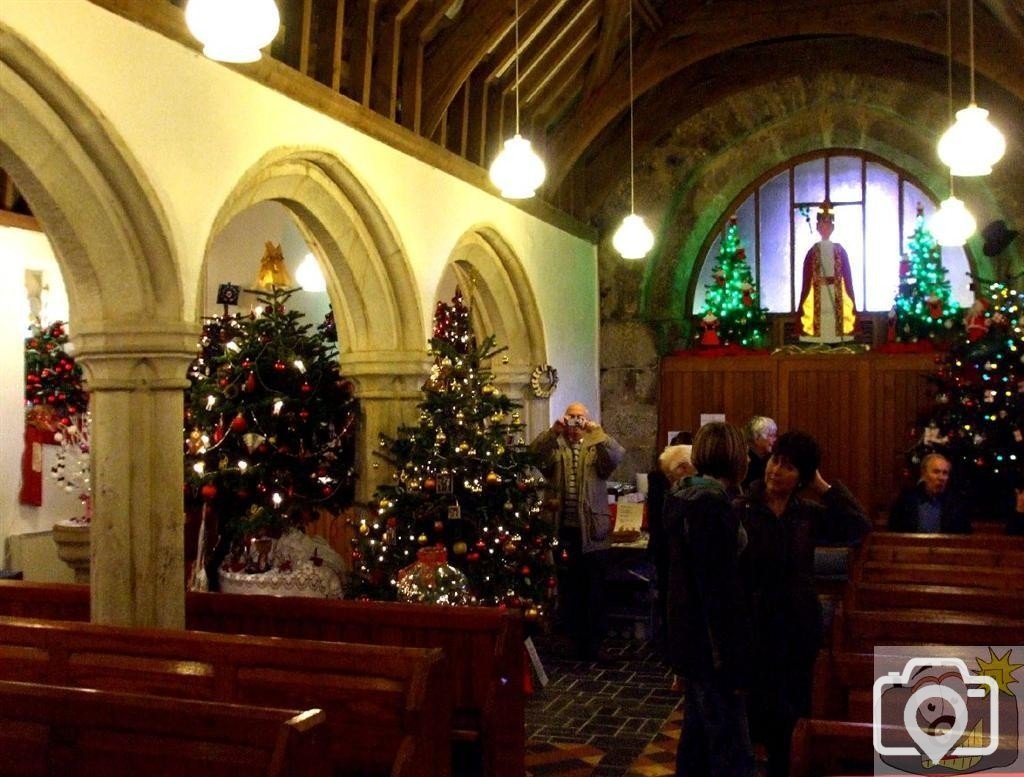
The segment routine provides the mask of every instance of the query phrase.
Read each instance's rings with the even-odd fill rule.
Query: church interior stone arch
[[[496,346],[508,348],[491,368],[501,389],[523,405],[523,419],[528,440],[548,425],[549,398],[534,396],[530,389],[530,379],[533,368],[547,363],[543,324],[530,282],[519,260],[509,245],[495,228],[479,226],[466,233],[453,249],[448,267],[439,285],[438,299],[449,299],[458,285],[471,308],[474,327],[479,338],[493,334],[496,339]]]

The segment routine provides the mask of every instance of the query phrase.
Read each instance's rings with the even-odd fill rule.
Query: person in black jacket
[[[919,533],[971,533],[971,524],[968,509],[963,499],[949,488],[951,466],[949,460],[941,454],[933,452],[924,456],[921,462],[921,476],[918,483],[900,494],[890,511],[888,525],[889,531]]]
[[[679,479],[695,473],[691,463],[692,435],[688,432],[680,432],[674,436],[658,458],[658,467],[648,474],[647,519],[649,536],[647,552],[655,567],[656,589],[657,643],[662,644],[665,638],[666,609],[670,553],[663,520],[664,503],[671,489]]]
[[[815,439],[804,432],[789,432],[779,437],[767,465],[765,478],[734,504],[749,542],[739,562],[753,622],[754,640],[758,648],[751,700],[751,728],[755,741],[763,742],[768,758],[767,777],[783,777],[788,773],[790,740],[797,718],[809,716],[813,665],[822,641],[822,613],[814,583],[814,550],[818,544],[851,544],[860,540],[871,528],[863,509],[842,482],[827,483],[819,473],[820,451]],[[806,490],[813,499],[800,495]]]
[[[684,722],[676,758],[676,775],[698,777],[752,777],[756,771],[750,741],[745,698],[752,655],[749,630],[737,561],[745,539],[728,495],[742,480],[746,467],[746,447],[740,432],[726,423],[714,422],[703,426],[694,437],[692,461],[697,473],[678,482],[665,503],[663,518],[670,548],[670,574],[668,596],[668,655],[673,670],[685,679]]]

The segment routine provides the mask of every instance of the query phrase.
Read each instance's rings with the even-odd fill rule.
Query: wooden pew
[[[1002,590],[998,589],[962,587],[949,585],[935,585],[859,582],[848,587],[844,599],[847,609],[879,610],[896,609],[921,609],[936,608],[971,613],[987,613],[1020,619],[1024,618],[1024,599],[1019,588]]]
[[[497,608],[453,607],[392,603],[251,596],[189,592],[186,603],[187,621],[190,629],[384,645],[441,647],[447,657],[453,705],[454,762],[457,772],[478,773],[496,777],[522,777],[525,771],[525,728],[523,621],[520,614]]]
[[[88,621],[90,617],[89,587],[81,584],[51,583],[40,583],[18,580],[0,580],[0,615],[35,618],[80,621]]]
[[[1020,552],[1024,551],[1024,537],[984,532],[965,535],[956,535],[936,533],[903,533],[883,531],[871,532],[864,540],[862,546],[940,547],[946,547],[972,549],[1009,550]]]
[[[833,621],[832,650],[836,652],[871,652],[875,646],[892,645],[943,644],[949,645],[1018,644],[1024,636],[1024,620],[987,614],[969,613],[935,609],[877,610],[849,610],[841,605],[836,610]]]
[[[882,561],[855,562],[850,575],[851,586],[862,582],[934,585],[949,585],[964,588],[983,588],[999,590],[1018,590],[1024,587],[1024,570],[1000,567],[990,569],[979,567],[939,564],[924,564]]]
[[[976,547],[962,546],[949,543],[927,545],[905,544],[901,545],[869,542],[859,552],[859,559],[865,561],[895,562],[907,564],[938,564],[950,566],[965,566],[991,568],[1003,567],[1024,570],[1024,550],[1012,545],[1004,547]]]
[[[329,773],[326,752],[325,713],[316,709],[304,711],[250,706],[5,681],[0,681],[0,773],[8,777],[151,777],[222,774],[265,775],[272,777],[324,777]]]
[[[456,764],[467,763],[465,770],[496,777],[521,777],[525,770],[525,704],[521,682],[524,675],[523,623],[520,615],[494,608],[450,607],[197,593],[186,595],[187,628],[228,633],[242,633],[396,646],[441,647],[447,656],[453,709],[453,736],[456,746]],[[47,584],[0,580],[0,614],[16,614],[34,617],[88,620],[89,587],[69,584]]]
[[[439,649],[399,648],[181,631],[115,627],[77,622],[23,619],[0,617],[0,679],[262,706],[319,707],[327,713],[330,761],[335,775],[386,775],[390,777],[431,777],[450,774],[450,699],[442,682],[443,658]]]
[[[829,720],[801,719],[797,723],[793,733],[789,777],[824,777],[828,775],[874,775],[874,752],[871,723],[854,723]]]
[[[855,722],[809,719],[801,719],[796,724],[792,740],[789,777],[825,777],[829,775],[874,775],[878,777],[910,774],[907,768],[921,767],[921,756],[901,756],[900,768],[883,764],[878,772],[874,770],[874,742],[871,722]],[[889,745],[912,746],[912,741],[900,725],[882,725],[880,729],[881,742]],[[1017,738],[1015,732],[1009,735],[1000,736],[995,757],[1004,763],[1012,762],[1017,752]]]

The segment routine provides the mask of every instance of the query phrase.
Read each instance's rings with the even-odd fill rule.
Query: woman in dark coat
[[[665,502],[663,518],[670,551],[668,603],[668,654],[673,671],[685,679],[684,724],[677,752],[676,776],[698,777],[753,777],[755,771],[747,720],[745,695],[750,664],[749,628],[739,576],[738,559],[744,540],[729,492],[737,487],[746,470],[746,446],[738,429],[716,421],[702,427],[694,437],[691,461],[698,474],[679,481]]]
[[[814,582],[814,550],[818,544],[853,544],[871,529],[863,508],[841,482],[826,483],[818,470],[821,452],[814,438],[804,432],[789,432],[779,437],[766,467],[765,479],[735,504],[749,541],[739,563],[749,602],[758,652],[751,701],[751,726],[755,741],[762,741],[768,754],[767,777],[784,777],[788,772],[790,738],[797,718],[809,716],[813,664],[822,641],[822,614]],[[813,501],[800,495],[805,490],[817,498]]]

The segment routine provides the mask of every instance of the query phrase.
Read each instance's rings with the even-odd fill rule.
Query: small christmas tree
[[[486,363],[500,352],[491,336],[478,346],[469,323],[469,311],[457,290],[451,305],[437,303],[431,349],[435,361],[422,390],[418,425],[401,427],[396,438],[382,437],[383,456],[395,467],[394,482],[377,489],[378,517],[360,522],[353,543],[354,595],[371,598],[396,599],[398,572],[415,562],[420,549],[440,547],[447,551],[447,562],[463,572],[467,580],[469,602],[522,607],[529,617],[536,617],[555,588],[550,527],[541,520],[539,489],[542,479],[533,467],[523,434],[518,405],[495,387]]]
[[[64,322],[56,321],[45,327],[32,325],[29,336],[25,340],[26,405],[29,412],[36,416],[47,415],[61,426],[67,427],[76,423],[78,418],[87,408],[88,398],[83,386],[82,370],[65,348],[69,340]]]
[[[240,571],[252,561],[247,544],[254,538],[274,538],[290,527],[300,528],[319,511],[338,512],[351,503],[355,478],[353,437],[357,410],[352,384],[340,374],[336,343],[312,332],[301,313],[285,308],[293,291],[274,286],[268,292],[258,292],[259,305],[250,315],[224,315],[205,321],[197,357],[189,371],[191,385],[186,398],[185,430],[186,506],[206,506],[216,518],[220,541],[214,564],[226,555],[229,564]]]
[[[972,309],[967,336],[959,340],[942,359],[937,374],[930,378],[934,393],[934,404],[921,415],[914,437],[919,440],[911,452],[911,464],[915,468],[925,453],[935,450],[945,454],[954,465],[954,474],[968,494],[979,515],[994,519],[1011,494],[1011,484],[1024,466],[1024,295],[1000,283],[991,283]]]
[[[903,342],[947,338],[959,323],[959,305],[953,300],[946,269],[942,263],[941,248],[925,224],[922,205],[918,205],[914,232],[909,238],[907,255],[901,260],[899,285],[894,304],[896,340]]]
[[[714,281],[706,286],[704,307],[699,317],[705,332],[701,337],[702,344],[726,345],[732,344],[752,348],[764,347],[767,325],[767,309],[760,306],[759,291],[754,282],[738,230],[737,220],[734,215],[729,222],[721,242],[713,274]],[[714,337],[708,337],[708,321],[715,321]]]

